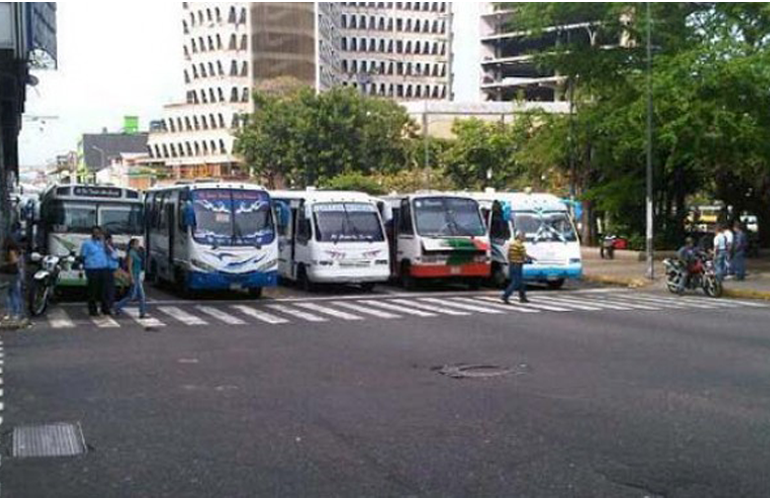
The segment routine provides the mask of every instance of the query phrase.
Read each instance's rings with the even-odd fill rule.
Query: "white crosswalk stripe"
[[[685,306],[686,308],[707,309],[715,309],[719,306],[706,304],[695,302],[691,302],[683,299],[677,296],[665,297],[665,298],[639,294],[634,298],[639,301],[644,303],[653,304],[660,308],[674,308],[671,306]]]
[[[120,324],[115,320],[112,317],[104,315],[106,316],[91,316],[91,321],[99,328],[119,328]]]
[[[607,302],[602,298],[585,297],[573,298],[571,297],[559,296],[558,300],[567,303],[578,302],[585,305],[599,308],[602,310],[606,310],[627,311],[634,310],[634,306],[628,303],[615,301],[611,302]]]
[[[157,318],[153,317],[140,318],[139,310],[135,307],[127,307],[122,310],[135,321],[142,326],[146,328],[159,328],[167,326],[161,321]]]
[[[489,301],[476,298],[464,297],[458,297],[456,300],[484,306],[485,307],[490,307],[502,310],[508,312],[536,313],[540,313],[542,310],[534,309],[529,309],[521,305],[512,303],[510,304],[504,304],[498,297],[497,301]]]
[[[634,298],[633,301],[616,298],[612,296],[608,299],[603,297],[600,299],[603,304],[608,304],[631,307],[636,310],[657,311],[666,308],[679,309],[675,304],[670,307],[666,307],[659,303],[651,303],[639,300]]]
[[[429,298],[421,298],[420,301],[433,303],[438,305],[458,308],[458,309],[487,314],[502,314],[504,313],[500,310],[479,305],[475,305],[464,303],[449,299]]]
[[[229,325],[244,325],[247,323],[245,321],[217,308],[209,306],[202,306],[198,305],[196,309]]]
[[[429,311],[435,313],[444,314],[452,316],[467,316],[472,313],[465,311],[459,311],[442,307],[421,303],[415,300],[393,299],[391,302],[404,306],[412,307]]]
[[[341,311],[314,303],[307,302],[309,303],[297,303],[294,305],[313,311],[321,313],[348,321],[359,321],[365,319],[359,316],[343,311]]]
[[[328,320],[326,319],[308,312],[307,312],[290,307],[282,305],[275,304],[271,304],[267,306],[275,310],[288,315],[311,322],[325,322]]]
[[[70,319],[66,312],[63,308],[56,308],[49,311],[47,319],[50,326],[55,329],[65,329],[74,328],[75,326],[74,322]]]
[[[545,303],[551,305],[568,307],[574,309],[585,311],[590,311],[594,312],[603,310],[603,308],[588,304],[583,301],[577,301],[563,300],[559,298],[550,296],[548,297],[530,297],[529,301],[532,301],[536,304]]]
[[[232,309],[236,310],[245,315],[263,322],[270,324],[285,324],[290,322],[287,319],[279,317],[263,311],[261,311],[251,307],[242,305],[232,305]]]
[[[402,306],[383,301],[365,300],[359,301],[359,302],[366,305],[389,310],[398,312],[409,315],[420,317],[435,317],[437,314],[409,307]]]
[[[530,303],[521,304],[528,308],[538,309],[542,309],[547,311],[558,312],[570,312],[571,309],[563,307],[548,305],[540,303],[539,304],[530,302]],[[495,297],[486,296],[482,298],[488,301],[495,302],[499,301],[499,298]]]
[[[386,319],[392,319],[401,318],[401,316],[393,313],[379,310],[369,307],[368,307],[355,303],[338,302],[340,301],[332,303],[337,307],[341,307],[345,308],[379,318]]]
[[[189,313],[178,307],[170,306],[165,306],[157,308],[162,312],[170,316],[184,324],[190,326],[204,326],[209,324],[206,321],[190,313]]]

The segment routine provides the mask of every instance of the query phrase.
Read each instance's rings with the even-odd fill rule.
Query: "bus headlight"
[[[333,266],[335,262],[331,261],[316,261],[315,264],[322,266]]]
[[[581,259],[579,258],[571,258],[570,260],[569,258],[569,263],[572,264],[579,264],[581,263]]]
[[[388,260],[384,259],[382,260],[377,260],[375,261],[375,265],[388,265]]]
[[[216,268],[206,263],[196,259],[191,259],[191,265],[195,268],[196,268],[205,272],[215,272]]]
[[[485,263],[489,262],[490,258],[489,256],[485,255],[478,255],[474,257],[474,262],[479,263]]]

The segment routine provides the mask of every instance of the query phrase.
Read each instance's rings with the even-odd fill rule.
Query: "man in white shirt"
[[[734,244],[734,235],[729,225],[724,225],[724,234],[726,239],[727,249],[725,260],[725,275],[733,275],[732,264],[732,259]]]
[[[728,251],[727,237],[724,231],[724,227],[720,223],[717,227],[713,243],[714,257],[714,262],[717,280],[721,281],[724,277],[726,272],[726,258]]]

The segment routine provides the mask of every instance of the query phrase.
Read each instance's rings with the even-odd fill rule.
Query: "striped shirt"
[[[514,240],[511,244],[509,248],[508,254],[508,258],[510,263],[516,263],[521,264],[525,263],[527,256],[526,249],[524,243],[518,240]]]

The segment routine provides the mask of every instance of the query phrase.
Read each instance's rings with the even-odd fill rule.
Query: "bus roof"
[[[262,190],[266,191],[266,188],[260,185],[251,183],[227,181],[221,182],[217,181],[213,182],[200,182],[182,183],[160,187],[155,187],[148,190],[148,193],[173,190],[179,190],[218,189],[232,189],[255,190]]]
[[[407,198],[414,200],[415,199],[425,198],[446,197],[469,199],[476,199],[468,193],[456,192],[430,191],[418,191],[418,192],[406,194],[391,194],[379,197],[378,198],[391,204]]]
[[[79,184],[54,184],[49,187],[40,195],[41,199],[50,198],[78,200],[78,199],[107,200],[140,201],[139,190],[111,185]]]
[[[552,194],[546,193],[506,192],[468,192],[467,194],[482,203],[490,205],[496,201],[505,202],[509,203],[514,209],[557,211],[562,211],[567,210],[566,204],[558,197]]]
[[[366,193],[354,191],[318,191],[297,190],[293,191],[271,191],[270,193],[272,198],[282,199],[299,199],[311,202],[375,202],[376,198]]]

